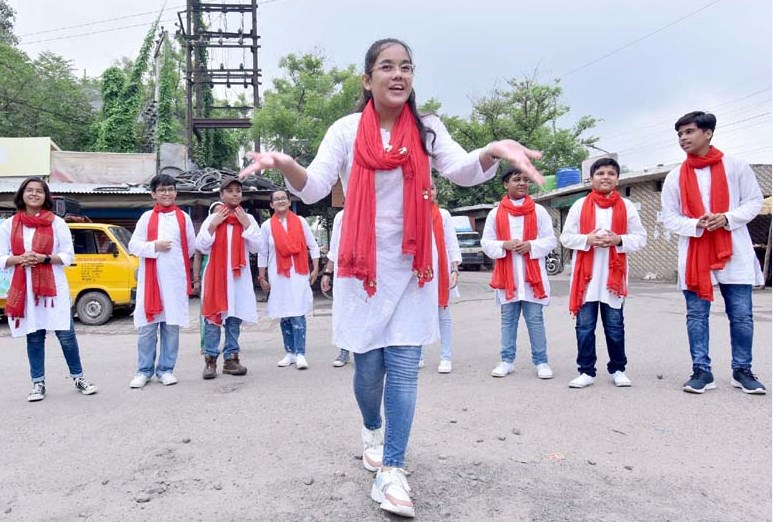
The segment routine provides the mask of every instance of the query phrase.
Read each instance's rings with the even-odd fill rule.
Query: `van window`
[[[71,230],[75,255],[76,254],[96,254],[97,250],[93,232],[92,230],[82,230],[78,229],[76,230]]]
[[[476,233],[458,233],[457,236],[460,248],[465,248],[480,247],[480,236]]]
[[[129,249],[129,242],[131,238],[132,234],[125,228],[121,226],[111,226],[110,230],[112,233],[118,240],[126,251],[130,250]]]
[[[112,241],[106,233],[101,230],[94,230],[94,237],[97,249],[97,253],[102,254],[111,254],[110,248]]]

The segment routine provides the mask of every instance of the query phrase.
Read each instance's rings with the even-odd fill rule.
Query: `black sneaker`
[[[82,394],[86,395],[90,395],[95,393],[98,391],[97,386],[91,383],[82,377],[78,377],[74,379],[74,384],[77,390],[79,390]]]
[[[33,390],[28,394],[27,399],[30,402],[34,402],[43,400],[45,398],[46,390],[44,382],[37,382],[33,384]]]
[[[750,368],[742,368],[733,370],[731,383],[733,387],[740,388],[745,394],[757,394],[762,395],[766,394],[766,387],[758,381],[756,377],[752,372]]]
[[[686,382],[683,386],[683,392],[702,394],[707,390],[716,388],[713,376],[711,372],[703,370],[699,368],[694,368],[693,373],[689,381]]]

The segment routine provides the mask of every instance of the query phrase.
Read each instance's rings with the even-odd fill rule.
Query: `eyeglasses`
[[[386,62],[376,66],[375,69],[383,73],[388,74],[392,74],[399,68],[400,73],[410,76],[414,74],[415,70],[414,64],[408,63],[404,63],[398,66],[393,63]]]
[[[290,200],[286,197],[280,197],[272,199],[274,200],[272,201],[276,202],[285,202]]]
[[[164,188],[158,188],[154,191],[157,193],[164,194],[171,194],[176,192],[176,188],[174,187],[166,187]]]
[[[27,194],[45,194],[45,190],[41,188],[42,189],[32,188],[25,188],[24,193]]]

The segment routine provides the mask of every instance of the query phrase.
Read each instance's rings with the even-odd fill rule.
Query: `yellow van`
[[[88,325],[101,325],[109,320],[115,307],[133,307],[136,299],[137,276],[139,261],[136,257],[129,254],[128,243],[132,235],[125,227],[96,223],[68,223],[72,236],[75,255],[73,263],[65,269],[74,310],[81,322]],[[6,299],[2,296],[0,307],[4,308]]]

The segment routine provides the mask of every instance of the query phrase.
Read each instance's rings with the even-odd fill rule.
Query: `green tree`
[[[8,4],[7,0],[0,0],[0,44],[14,46],[19,42],[14,32],[14,27],[16,11]]]
[[[472,115],[466,119],[455,116],[441,116],[452,136],[468,151],[482,147],[491,141],[509,138],[518,141],[526,146],[543,151],[543,159],[534,164],[542,172],[549,174],[564,166],[578,166],[588,155],[587,146],[595,143],[598,138],[584,135],[596,125],[596,119],[589,116],[582,116],[573,126],[566,128],[559,127],[557,121],[570,112],[569,106],[562,102],[562,89],[559,83],[543,84],[532,78],[508,80],[508,89],[498,89],[474,102]],[[491,203],[500,199],[504,191],[498,177],[474,188],[459,187],[441,178],[438,183],[440,202],[449,207],[472,205],[482,203]],[[429,109],[440,110],[436,100],[432,100]]]

